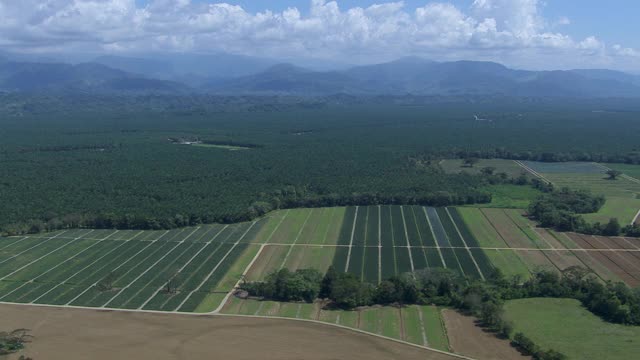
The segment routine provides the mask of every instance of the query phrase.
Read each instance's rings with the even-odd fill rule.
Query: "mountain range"
[[[438,62],[412,57],[375,65],[356,66],[344,69],[320,71],[260,58],[224,54],[215,55],[161,57],[157,59],[108,56],[99,57],[90,62],[75,64],[23,61],[0,57],[0,91],[26,92],[143,93],[183,94],[192,93],[204,93],[230,95],[283,95],[320,96],[338,94],[361,95],[498,95],[534,97],[640,97],[640,76],[609,70],[528,71],[511,69],[498,63],[471,61]]]

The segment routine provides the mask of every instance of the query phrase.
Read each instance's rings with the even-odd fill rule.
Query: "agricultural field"
[[[352,311],[332,310],[324,310],[320,303],[309,304],[305,303],[282,303],[270,301],[247,300],[231,297],[221,310],[221,314],[230,314],[288,318],[319,321],[361,330],[367,332],[445,351],[449,351],[448,340],[439,308],[432,306],[380,307],[365,308]]]
[[[640,285],[640,243],[635,239],[592,237],[537,228],[520,210],[464,207],[436,208],[417,206],[363,206],[359,207],[279,210],[255,222],[229,225],[205,225],[168,231],[128,231],[78,229],[31,236],[0,238],[0,302],[8,302],[187,312],[209,312],[215,310],[240,280],[256,281],[279,269],[315,268],[323,272],[332,265],[339,270],[352,273],[365,281],[376,283],[393,276],[425,269],[446,268],[471,279],[485,279],[498,269],[508,276],[517,275],[525,279],[538,269],[559,271],[575,265],[589,268],[603,280],[623,281],[631,286]]]
[[[640,350],[640,326],[627,326],[609,323],[604,321],[587,310],[576,300],[566,299],[534,298],[508,301],[505,306],[505,316],[515,324],[515,331],[522,332],[540,346],[547,349],[551,348],[568,355],[570,359],[598,359],[625,360],[630,358],[631,354],[638,354]]]
[[[606,196],[606,203],[598,213],[584,215],[585,219],[595,222],[605,223],[615,216],[623,224],[631,224],[640,210],[640,180],[629,174],[638,174],[640,166],[630,165],[611,165],[626,173],[616,180],[609,180],[605,172],[610,169],[609,164],[603,164],[581,162],[549,163],[522,161],[523,165],[534,173],[558,187],[568,187],[574,189],[583,189],[588,190],[595,194]]]
[[[535,223],[524,217],[521,210],[498,209],[458,208],[458,210],[492,264],[507,275],[518,275],[526,278],[532,273],[540,269],[560,271],[572,266],[578,266],[590,269],[594,274],[604,281],[621,281],[632,287],[640,286],[640,243],[637,239],[617,237],[588,236],[574,233],[561,233],[549,229],[537,228]]]
[[[0,243],[0,301],[7,302],[80,306],[102,308],[116,308],[188,312],[199,311],[204,312],[213,310],[218,306],[224,295],[233,287],[240,277],[229,279],[228,273],[240,259],[255,253],[248,245],[265,221],[230,225],[209,225],[165,231],[69,230],[35,236],[2,239]]]
[[[393,276],[425,269],[449,269],[469,279],[485,279],[499,269],[503,274],[527,279],[538,269],[558,271],[574,266],[587,267],[602,280],[622,281],[631,286],[640,286],[640,243],[637,239],[594,237],[539,228],[525,216],[523,210],[498,208],[398,206],[393,205],[278,210],[257,221],[228,225],[215,224],[164,231],[100,230],[78,229],[28,236],[0,238],[0,302],[61,305],[97,308],[231,314],[311,320],[338,325],[445,351],[452,351],[441,309],[431,306],[383,307],[360,308],[352,311],[326,310],[320,302],[309,304],[239,299],[231,294],[241,280],[256,281],[279,269],[315,268],[325,272],[329,265],[373,283]]]

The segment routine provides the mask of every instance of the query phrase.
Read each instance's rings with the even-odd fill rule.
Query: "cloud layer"
[[[306,15],[294,7],[281,12],[250,13],[238,6],[225,3],[206,3],[187,0],[154,0],[144,7],[137,7],[134,0],[0,0],[0,47],[13,50],[46,51],[102,51],[126,53],[157,50],[162,51],[227,52],[283,58],[319,58],[350,62],[366,62],[386,60],[403,56],[416,55],[437,59],[479,59],[500,61],[512,65],[536,68],[589,66],[636,67],[640,70],[640,52],[617,44],[607,46],[595,36],[576,40],[558,31],[561,26],[570,26],[570,19],[565,17],[551,21],[541,16],[541,0],[475,0],[470,8],[462,10],[447,2],[428,2],[416,9],[408,9],[403,2],[387,2],[364,8],[341,9],[336,1],[312,0],[310,11]]]

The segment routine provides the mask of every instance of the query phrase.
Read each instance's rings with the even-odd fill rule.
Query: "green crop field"
[[[249,238],[254,237],[262,223],[255,222],[233,225],[204,225],[199,227],[160,232],[71,230],[33,237],[1,239],[0,245],[3,255],[0,265],[0,301],[9,302],[170,311],[213,311],[223,298],[213,295],[217,291],[228,293],[240,278],[249,259],[255,256],[257,249],[249,249]]]
[[[600,359],[623,360],[630,359],[631,354],[637,354],[640,350],[640,326],[626,326],[608,323],[602,320],[584,308],[576,300],[562,299],[533,298],[528,299],[508,301],[505,307],[505,316],[515,324],[515,331],[522,332],[540,346],[546,349],[554,349],[568,355],[570,359],[593,360]]]
[[[568,187],[572,189],[581,189],[588,190],[595,194],[606,196],[606,203],[598,213],[584,215],[585,219],[594,222],[606,223],[612,218],[618,218],[622,224],[630,224],[640,210],[640,181],[631,175],[640,173],[640,165],[612,165],[610,166],[624,172],[624,175],[615,180],[609,180],[606,174],[608,164],[602,165],[594,163],[579,162],[563,163],[544,163],[527,161],[529,162],[522,162],[558,187]]]
[[[439,309],[432,306],[383,307],[364,308],[352,311],[334,310],[323,310],[319,303],[310,304],[302,303],[281,303],[270,301],[247,300],[231,297],[222,310],[222,314],[256,315],[319,321],[349,327],[356,329],[445,351],[449,351],[448,341]]]

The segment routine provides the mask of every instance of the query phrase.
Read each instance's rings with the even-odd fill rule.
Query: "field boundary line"
[[[4,276],[0,278],[0,282],[1,281],[9,277],[30,266],[35,263],[52,254],[72,244],[77,242],[78,240],[82,239],[82,236],[80,236],[51,251],[32,261],[23,266]],[[94,231],[95,230],[90,230],[87,234]]]
[[[0,300],[3,299],[27,285],[32,283],[41,277],[44,276],[54,270],[63,265],[69,261],[79,256],[85,252],[96,246],[100,244],[105,240],[117,233],[120,230],[116,230],[114,233],[110,234],[106,237],[97,241],[89,246],[83,249],[74,255],[70,257],[41,273],[29,280],[24,282],[23,284],[9,292],[1,296],[0,295]],[[27,295],[31,292],[26,293],[22,296]]]
[[[208,248],[211,243],[210,241],[204,243],[205,245],[200,249],[181,267],[175,272],[174,277],[181,273],[193,260],[207,248]],[[145,306],[168,284],[170,280],[165,282],[137,309],[141,309]],[[194,244],[196,243],[198,242],[194,242]],[[189,247],[187,250],[191,248]],[[198,238],[201,239],[202,237]]]
[[[349,247],[344,271],[347,272],[350,264],[351,253],[352,253],[353,242],[355,231],[359,206],[356,206],[355,210],[354,221],[352,227],[352,228]]]
[[[409,241],[408,232],[406,224],[406,221],[404,213],[404,207],[400,206],[401,213],[404,230],[406,240],[407,244],[407,251],[409,255],[409,257],[412,273],[412,275],[415,279],[415,270],[411,249],[411,245]]]
[[[164,315],[169,317],[174,316],[212,317],[228,317],[247,318],[266,319],[286,321],[294,321],[310,323],[326,326],[335,327],[369,336],[378,338],[437,353],[455,358],[467,360],[478,360],[473,358],[459,354],[444,351],[412,343],[402,340],[389,337],[342,325],[317,320],[289,318],[270,316],[245,315],[235,314],[209,313],[203,313],[171,312],[151,310],[123,309],[101,309],[101,308],[66,305],[32,304],[4,302],[0,302],[0,305],[22,306],[29,307],[35,307],[84,310],[98,312],[114,312],[143,313],[160,315]]]
[[[157,260],[144,271],[122,288],[111,298],[107,302],[100,307],[105,309],[109,303],[110,303],[127,289],[138,280],[150,271],[154,267],[181,245],[184,243],[184,239],[183,241],[179,242],[160,258]],[[197,227],[192,233],[188,235],[185,239],[189,238],[192,234],[199,230],[200,227]],[[191,247],[189,246],[187,249]]]
[[[217,308],[210,313],[219,313],[239,286],[241,282],[245,279],[246,276],[262,253],[267,244],[261,244],[260,248],[256,254],[251,261],[244,270],[240,278],[233,287],[227,294],[223,299]]]
[[[0,252],[1,251],[15,244],[25,240],[31,238],[30,236],[26,236],[22,238],[9,244],[4,246],[5,247],[0,248]]]
[[[640,211],[639,209],[632,221],[630,225],[633,225],[637,223],[638,219],[640,216]]]
[[[502,213],[507,217],[512,224],[514,226],[531,242],[539,249],[542,250],[539,244],[526,232],[525,233],[525,228],[521,227],[511,215],[507,213],[506,209],[502,209]],[[557,269],[559,273],[562,273],[562,269],[551,259],[549,257],[544,251],[542,254],[545,258],[553,267]],[[549,244],[543,240],[548,246]],[[537,235],[535,231],[533,233]],[[552,250],[554,250],[552,246]]]
[[[639,248],[638,246],[634,244],[625,237],[621,237],[624,241],[633,247],[633,250],[640,250],[640,246]]]
[[[640,184],[640,179],[633,177],[624,173],[621,176],[626,179],[630,181],[635,183]],[[599,163],[593,162],[593,163],[601,168],[606,171],[612,170],[612,169],[606,166]]]
[[[293,246],[296,245],[308,221],[311,216],[313,209],[311,209],[308,213],[308,214],[298,232],[294,241],[289,248],[289,249],[280,267],[280,270],[284,268],[288,259],[290,255],[293,250]]]
[[[422,255],[428,268],[431,268],[430,263],[425,251],[424,250],[425,243],[422,237],[422,233],[418,224],[418,220],[415,213],[414,206],[410,207],[412,216],[416,227],[416,231],[420,240],[420,243],[423,248]]]
[[[17,254],[13,255],[10,257],[1,261],[0,260],[0,264],[4,264],[4,263],[17,257],[35,248],[40,246],[57,237],[67,231],[63,231],[63,232],[59,234],[52,237],[46,238],[46,240],[42,241],[27,249],[22,251]]]
[[[319,245],[325,245],[328,235],[329,231],[331,227],[330,225],[334,215],[335,211],[336,208],[334,207],[330,209],[330,213],[328,216],[328,221],[326,229],[323,236],[322,243]]]
[[[480,212],[484,217],[490,225],[494,231],[503,242],[507,248],[503,250],[518,250],[513,248],[512,248],[503,235],[502,235],[497,227],[492,220],[485,212],[481,207]],[[512,252],[518,257],[523,265],[532,276],[534,273],[527,262],[523,258],[517,251]],[[500,248],[495,248],[498,249]]]
[[[192,249],[198,243],[194,241],[195,242],[190,242],[190,245],[186,246],[186,248],[163,268],[159,269],[158,273],[151,278],[148,282],[125,301],[121,306],[123,307],[130,303],[136,296],[146,289],[147,285],[151,283],[159,277],[163,272],[177,261],[186,253]],[[150,271],[155,265],[151,267],[149,269]],[[205,245],[203,248],[207,246]],[[155,297],[155,291],[154,294]],[[146,301],[145,304],[146,306]]]
[[[254,221],[245,231],[238,239],[234,244],[221,259],[211,271],[194,290],[191,291],[185,298],[176,308],[173,312],[177,312],[191,297],[195,292],[199,291],[201,287],[205,284],[220,266],[227,258],[229,255],[237,246],[244,238],[246,235],[253,227],[258,221]]]
[[[39,296],[35,299],[29,303],[34,303],[48,294],[52,291],[63,285],[74,277],[81,273],[106,257],[126,244],[130,242],[139,235],[143,233],[141,230],[140,232],[128,240],[124,241],[119,245],[117,246],[82,268],[64,280],[57,284],[46,292]]]
[[[117,270],[123,266],[128,263],[138,255],[143,252],[170,232],[168,229],[163,235],[152,241],[134,254],[111,271],[113,272]],[[67,306],[79,298],[91,289],[96,286],[99,280],[89,286],[78,295],[66,303],[65,306]],[[89,277],[102,270],[110,263],[108,263],[100,268],[92,272]],[[149,255],[144,258],[143,261],[145,260],[157,252],[160,249],[157,249]],[[132,270],[130,270],[119,276],[117,280],[128,273]]]
[[[449,248],[453,248],[452,243],[443,224],[437,211],[436,208],[432,208],[435,214],[435,220],[437,220],[439,227],[445,237],[448,244],[449,244]],[[458,267],[461,273],[464,277],[468,277],[468,276],[462,266],[462,264],[457,255],[455,251],[452,251],[453,254],[456,261],[458,265]],[[464,249],[464,246],[460,248]],[[436,241],[437,243],[437,238]]]
[[[364,225],[364,229],[363,244],[366,245],[367,243],[369,220],[370,206],[367,206],[366,209],[365,221]],[[361,266],[360,271],[361,281],[364,281],[365,277],[365,269],[366,253],[366,249],[367,248],[363,247],[362,256]]]
[[[264,244],[269,243],[273,236],[279,228],[282,223],[283,223],[285,219],[288,215],[290,211],[290,209],[287,209],[285,213],[277,225],[266,240],[265,240]]]
[[[430,230],[436,246],[435,246],[445,269],[447,268],[447,265],[440,249],[440,247],[437,239],[432,225],[428,215],[426,207],[423,206],[422,208],[428,225]]]
[[[187,278],[183,280],[181,285],[185,284],[195,276],[200,270],[218,251],[224,243],[218,243],[218,246],[205,258],[203,262],[199,264],[193,272]],[[230,225],[225,225],[211,240],[207,242],[209,244],[213,243],[229,226]],[[161,304],[161,308],[165,306],[169,302],[171,298],[168,298]],[[208,246],[206,244],[205,248]]]
[[[550,184],[554,184],[552,182],[542,175],[525,164],[518,160],[513,160],[513,161],[525,170],[530,173],[536,177],[541,179],[545,181]]]
[[[454,227],[458,235],[461,239],[463,243],[465,248],[470,256],[477,270],[482,279],[482,280],[486,280],[484,275],[481,270],[478,264],[470,250],[456,223],[451,215],[451,214],[448,207],[445,207],[445,212],[446,212]]]
[[[424,346],[429,347],[429,344],[428,339],[426,334],[424,316],[423,316],[421,307],[414,307],[417,311],[419,316],[418,316],[421,327],[421,333],[423,341]]]

